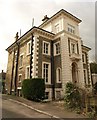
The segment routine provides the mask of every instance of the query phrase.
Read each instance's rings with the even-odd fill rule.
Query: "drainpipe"
[[[54,52],[53,47],[53,41],[51,41],[51,78],[52,90],[52,100],[55,100],[55,86],[54,73],[54,61],[53,50]]]
[[[18,42],[17,44],[18,36],[19,38],[18,33],[17,31],[16,35],[16,39],[17,51],[16,64],[15,77],[14,85],[15,85],[14,93],[16,96],[17,88],[17,81],[18,75],[17,77],[18,73],[18,63],[19,55],[19,51],[20,47],[18,46],[20,46]]]
[[[33,56],[32,58],[33,51],[32,53],[33,47],[33,40],[34,42],[33,37],[34,37],[32,33],[31,45],[31,49],[30,62],[30,79],[32,79],[32,62]]]

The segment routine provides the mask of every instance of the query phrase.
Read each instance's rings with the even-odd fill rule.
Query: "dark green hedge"
[[[24,97],[30,100],[39,101],[43,99],[44,99],[45,95],[45,84],[44,79],[38,78],[34,78],[32,79],[25,79],[22,84],[22,93]]]

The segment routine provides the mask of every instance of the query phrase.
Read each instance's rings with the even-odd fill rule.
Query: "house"
[[[33,27],[22,36],[20,37],[16,33],[16,41],[6,49],[8,52],[8,58],[7,73],[6,77],[7,83],[6,81],[8,91],[10,94],[14,91],[16,94],[20,94],[22,81],[27,78],[37,78],[37,77],[46,79],[45,80],[45,84],[46,88],[45,92],[48,99],[60,99],[64,97],[64,89],[67,82],[70,81],[82,88],[89,87],[91,84],[90,68],[89,63],[89,58],[88,53],[90,49],[89,47],[83,45],[83,43],[79,34],[79,25],[81,22],[81,20],[63,9],[61,9],[61,10],[49,18],[46,14],[42,20],[42,24],[38,27]]]
[[[6,78],[6,74],[2,69],[2,72],[0,74],[0,93],[2,90],[2,93],[5,93],[5,84],[6,80],[5,82]]]

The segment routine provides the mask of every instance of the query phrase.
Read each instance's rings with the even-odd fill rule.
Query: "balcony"
[[[69,55],[71,60],[78,60],[76,61],[81,60],[80,54],[74,53],[70,54]]]

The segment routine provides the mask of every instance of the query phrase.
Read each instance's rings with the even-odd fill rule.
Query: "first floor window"
[[[72,53],[75,53],[75,44],[72,43],[71,45],[71,49]]]
[[[60,42],[56,42],[58,43],[55,43],[55,55],[59,55],[60,53]]]
[[[57,78],[57,82],[61,82],[61,68],[57,68],[56,74]]]
[[[48,63],[43,63],[43,77],[45,81],[45,83],[49,83],[50,73],[50,64]]]
[[[23,65],[23,55],[20,55],[20,67],[24,66]]]
[[[82,59],[83,63],[86,63],[86,57],[85,53],[82,53]]]
[[[26,77],[27,79],[30,78],[30,66],[27,66],[26,69]]]

